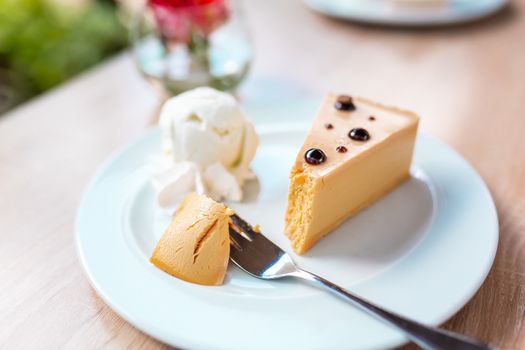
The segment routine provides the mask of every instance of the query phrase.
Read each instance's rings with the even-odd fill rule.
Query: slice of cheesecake
[[[324,99],[317,115],[291,170],[288,203],[285,220],[285,232],[290,239],[294,250],[299,254],[304,253],[320,239],[348,218],[367,206],[408,178],[419,118],[413,113],[392,107],[388,107],[362,98],[354,98],[344,95],[328,94]]]
[[[230,243],[229,232],[229,220],[234,211],[221,204],[205,196],[193,193],[187,195],[175,213],[171,223],[157,244],[150,259],[152,263],[169,274],[189,282],[205,285],[218,285],[222,284],[226,273],[229,256]]]

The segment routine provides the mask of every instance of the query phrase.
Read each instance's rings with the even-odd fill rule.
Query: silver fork
[[[383,309],[337,285],[315,274],[299,268],[292,260],[290,256],[262,234],[255,231],[252,226],[238,216],[233,214],[232,219],[233,225],[230,226],[230,235],[231,241],[230,258],[236,265],[249,274],[260,279],[270,280],[288,277],[293,277],[315,282],[348,302],[354,306],[377,319],[393,326],[404,333],[407,338],[424,349],[455,350],[489,350],[493,348],[480,341],[460,334],[434,327],[427,326],[394,313]]]

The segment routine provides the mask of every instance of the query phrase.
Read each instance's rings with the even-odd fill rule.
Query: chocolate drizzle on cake
[[[324,125],[326,129],[330,130],[334,128],[334,127],[331,123],[327,123]]]
[[[367,130],[362,128],[355,128],[351,130],[348,135],[352,140],[359,141],[368,141],[370,138],[370,136]]]
[[[342,111],[352,111],[356,109],[355,105],[354,105],[352,97],[347,95],[339,95],[336,100],[334,106],[337,110]]]
[[[368,120],[369,119],[370,121],[374,121],[377,119],[373,116],[369,116]]]
[[[337,152],[341,153],[345,153],[347,152],[347,148],[344,146],[338,146],[336,149]]]
[[[307,163],[313,165],[318,165],[326,161],[327,157],[323,151],[317,148],[311,148],[305,152],[304,158]]]

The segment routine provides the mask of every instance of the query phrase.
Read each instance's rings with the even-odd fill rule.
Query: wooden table
[[[318,94],[328,90],[350,92],[413,109],[423,116],[421,129],[447,142],[472,163],[488,184],[496,203],[500,221],[500,243],[494,267],[479,293],[444,327],[481,338],[505,349],[525,348],[525,17],[525,1],[515,1],[510,8],[490,19],[470,25],[444,29],[415,30],[366,27],[327,19],[309,10],[299,1],[252,1],[246,2],[247,15],[256,43],[256,59],[251,78],[245,86],[245,95],[265,84],[279,86],[282,90]],[[139,77],[128,55],[122,55],[0,118],[0,347],[24,349],[90,348],[163,348],[161,344],[135,329],[110,310],[95,294],[81,270],[76,255],[74,239],[74,216],[84,187],[99,164],[116,148],[138,136],[156,111],[159,101],[152,89]]]

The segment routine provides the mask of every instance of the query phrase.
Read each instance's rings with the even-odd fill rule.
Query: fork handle
[[[297,271],[291,274],[292,276],[315,282],[341,297],[354,306],[379,320],[387,323],[399,329],[412,341],[423,349],[444,350],[492,350],[493,348],[476,339],[471,338],[460,334],[435,327],[430,327],[403,317],[395,313],[387,311],[335,284],[313,273],[298,268]]]

